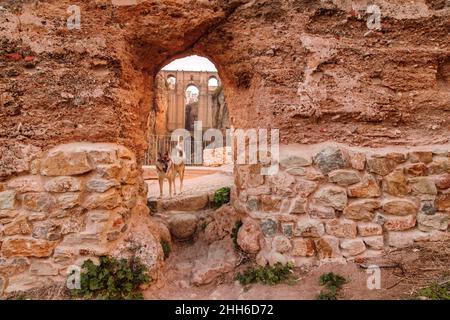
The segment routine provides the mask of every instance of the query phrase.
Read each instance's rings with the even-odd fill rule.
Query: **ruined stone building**
[[[68,267],[90,257],[108,254],[126,257],[137,254],[157,279],[164,261],[160,241],[165,234],[162,226],[150,216],[146,203],[147,188],[141,170],[152,129],[162,135],[185,123],[184,87],[194,82],[200,91],[197,116],[207,128],[217,124],[245,129],[280,129],[279,169],[275,175],[261,175],[265,163],[234,165],[235,184],[232,190],[232,208],[242,216],[241,249],[254,254],[259,264],[294,261],[297,266],[315,261],[340,261],[378,254],[389,247],[399,248],[420,241],[433,241],[447,237],[450,211],[450,10],[444,1],[422,0],[373,0],[381,9],[381,27],[373,28],[369,22],[368,1],[247,0],[211,1],[166,0],[113,1],[105,0],[87,1],[75,0],[1,1],[0,19],[0,293],[31,288],[64,278]],[[162,98],[155,89],[166,84],[168,72],[158,73],[171,60],[193,54],[209,58],[217,67],[218,73],[175,73],[175,88],[170,90],[167,110],[152,107]],[[207,81],[212,75],[221,81],[230,123],[223,123],[210,103],[217,93],[207,89]],[[81,25],[68,24],[70,5],[80,7]]]

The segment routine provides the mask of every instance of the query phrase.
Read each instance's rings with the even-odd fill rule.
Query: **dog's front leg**
[[[163,196],[163,184],[164,180],[160,178],[159,177],[159,182],[160,194],[160,198],[164,197]]]

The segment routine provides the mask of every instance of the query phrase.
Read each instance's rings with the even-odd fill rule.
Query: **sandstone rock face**
[[[378,235],[382,235],[382,228],[379,224],[373,223],[362,222],[357,224],[359,225],[357,226],[358,230],[358,234],[363,237],[373,236]]]
[[[337,184],[342,186],[346,186],[360,182],[361,180],[357,172],[350,170],[337,170],[333,171],[328,174],[329,178],[330,181]]]
[[[334,170],[343,168],[346,166],[346,162],[344,156],[342,152],[339,148],[333,147],[329,147],[317,153],[314,157],[314,163],[317,164],[321,171],[325,174],[327,174]]]
[[[227,238],[215,242],[210,245],[206,259],[203,261],[198,261],[193,271],[191,280],[194,285],[202,285],[210,283],[215,280],[219,276],[228,272],[233,271],[238,261],[231,238]]]
[[[377,197],[381,196],[381,191],[379,186],[376,180],[371,176],[365,176],[361,182],[357,184],[353,185],[348,188],[348,197],[363,198],[368,198]]]
[[[340,242],[340,246],[343,250],[342,249],[342,253],[345,257],[354,256],[360,254],[366,250],[366,247],[363,240],[361,239],[345,239]]]
[[[237,241],[238,245],[244,252],[251,253],[257,253],[260,249],[260,240],[262,235],[258,225],[256,221],[250,219],[246,219],[241,227],[238,232]]]
[[[321,189],[320,189],[315,193],[314,198],[318,204],[328,207],[334,208],[338,210],[342,210],[346,207],[347,203],[347,194],[345,189],[340,187],[332,186],[327,186]]]
[[[375,210],[381,207],[381,204],[379,200],[371,199],[366,199],[362,200],[358,200],[351,203],[344,209],[343,213],[346,218],[356,220],[372,220],[375,215]]]
[[[125,257],[138,256],[151,272],[156,272],[161,266],[163,254],[160,243],[159,229],[150,227],[150,218],[143,193],[146,189],[143,181],[139,176],[134,155],[123,147],[111,144],[76,143],[67,145],[60,145],[42,154],[42,158],[35,158],[24,175],[12,178],[1,184],[0,199],[0,274],[6,275],[7,291],[34,288],[43,285],[49,277],[53,280],[64,280],[64,274],[59,271],[71,264],[80,263],[85,259],[107,254]]]
[[[401,199],[394,199],[384,202],[382,207],[384,212],[388,214],[403,216],[409,215],[413,215],[417,213],[418,209],[417,205],[413,202],[409,200]]]
[[[355,222],[348,220],[338,220],[336,219],[326,223],[326,232],[329,234],[339,238],[355,238],[357,234],[357,226]]]
[[[291,253],[293,256],[310,257],[315,255],[315,248],[314,241],[313,239],[303,238],[297,238],[292,240],[292,251]]]
[[[169,225],[169,229],[171,233],[175,238],[182,239],[187,239],[193,236],[197,228],[198,221],[198,217],[193,214],[183,213],[181,214],[177,214],[173,215],[170,219]]]
[[[384,225],[383,225],[386,230],[393,231],[398,231],[407,230],[413,228],[416,224],[416,216],[414,215],[409,215],[405,216],[386,216],[384,217],[385,221]]]

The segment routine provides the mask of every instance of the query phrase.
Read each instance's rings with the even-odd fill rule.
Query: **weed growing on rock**
[[[428,286],[419,290],[415,298],[417,299],[436,300],[450,300],[450,281],[445,283],[441,284],[435,282]]]
[[[320,275],[319,284],[326,287],[324,288],[317,297],[318,300],[337,300],[337,296],[343,284],[344,284],[348,281],[340,275],[331,272],[324,274]]]
[[[231,191],[230,187],[222,187],[215,192],[214,197],[214,203],[216,207],[219,207],[230,202],[230,191]]]
[[[121,300],[142,299],[143,297],[139,291],[139,286],[143,284],[148,284],[151,280],[147,273],[145,266],[140,263],[139,259],[135,258],[128,260],[124,259],[118,260],[116,258],[107,256],[101,256],[99,265],[94,264],[91,259],[85,260],[82,266],[81,280],[80,278],[81,289],[75,289],[71,292],[73,296],[88,299]]]
[[[170,244],[169,242],[165,240],[161,240],[161,244],[163,251],[164,255],[164,259],[166,259],[170,256],[171,250]]]
[[[255,268],[253,267],[246,270],[242,273],[238,273],[236,276],[236,280],[242,285],[248,285],[254,283],[260,283],[268,285],[273,285],[278,284],[287,280],[293,280],[293,269],[294,265],[292,263],[288,263],[284,265],[280,263],[277,263],[273,266],[257,267]]]
[[[238,234],[239,230],[243,224],[241,220],[237,220],[235,223],[235,225],[231,232],[231,237],[233,241],[235,248],[239,250],[240,249],[238,244],[237,241]]]

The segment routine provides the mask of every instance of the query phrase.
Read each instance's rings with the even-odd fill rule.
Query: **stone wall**
[[[206,166],[219,166],[233,163],[231,147],[227,146],[225,147],[209,149],[204,149],[203,152],[203,165]]]
[[[137,167],[135,155],[126,148],[118,145],[107,144],[75,143],[55,147],[31,160],[27,170],[19,175],[0,183],[0,295],[5,287],[7,292],[30,289],[65,279],[67,268],[71,265],[80,265],[86,259],[108,254],[123,257],[138,255],[151,271],[157,269],[162,260],[158,231],[152,225],[146,204],[146,186]]]
[[[448,235],[450,216],[450,146],[409,149],[370,149],[352,148],[336,144],[321,144],[309,146],[292,145],[281,147],[280,170],[276,176],[261,176],[259,165],[243,165],[235,167],[236,185],[233,195],[233,205],[239,210],[249,214],[238,234],[238,242],[245,251],[258,254],[257,261],[262,264],[294,260],[298,265],[320,261],[335,261],[380,255],[388,247],[405,247],[417,241],[432,241],[445,239]]]

